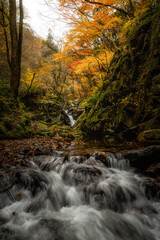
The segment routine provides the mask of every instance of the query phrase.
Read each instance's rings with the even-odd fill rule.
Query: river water
[[[25,163],[23,167],[13,169],[5,173],[0,179],[1,192],[0,195],[0,239],[17,240],[81,240],[160,240],[160,201],[146,197],[145,183],[149,180],[148,179],[135,173],[133,169],[130,168],[128,160],[123,158],[122,154],[118,153],[105,153],[85,152],[78,154],[67,152],[56,152],[51,156],[43,156],[35,157]]]

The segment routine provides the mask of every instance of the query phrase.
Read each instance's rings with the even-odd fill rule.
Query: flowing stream
[[[0,239],[15,240],[100,240],[160,240],[160,201],[146,197],[146,189],[145,184],[149,179],[136,174],[130,167],[128,160],[123,158],[123,155],[119,153],[103,153],[99,154],[95,152],[91,153],[75,155],[68,152],[54,152],[53,156],[37,156],[25,162],[24,167],[14,168],[5,172],[0,178]]]

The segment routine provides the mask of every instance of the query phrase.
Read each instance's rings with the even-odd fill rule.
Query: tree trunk
[[[1,26],[2,24],[5,40],[6,46],[7,58],[8,64],[11,69],[10,55],[9,48],[9,46],[8,37],[6,29],[7,26],[5,18],[5,6],[3,1],[1,1],[1,7],[2,17],[2,21]]]
[[[23,13],[22,0],[19,1],[20,11],[19,33],[19,35],[18,37],[17,28],[17,24],[16,19],[17,15],[16,10],[16,0],[9,0],[9,8],[10,6],[9,13],[10,28],[11,44],[11,79],[10,84],[13,96],[16,98],[18,97],[19,85],[20,85],[21,69],[21,55],[22,43],[23,25]]]
[[[20,74],[21,76],[21,64],[22,50],[22,46],[23,30],[23,9],[22,0],[19,0],[19,7],[20,13],[19,28],[19,32],[18,47],[18,61]]]

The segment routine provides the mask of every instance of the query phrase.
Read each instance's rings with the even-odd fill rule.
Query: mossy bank
[[[63,109],[64,102],[62,102],[55,96],[48,98],[45,96],[37,99],[31,98],[27,99],[27,101],[22,101],[18,102],[8,97],[7,99],[5,95],[0,98],[0,139],[19,139],[23,138],[44,137],[51,137],[60,136],[64,138],[68,138],[72,139],[76,138],[80,136],[80,132],[78,131],[75,132],[70,125],[70,121],[67,115]]]

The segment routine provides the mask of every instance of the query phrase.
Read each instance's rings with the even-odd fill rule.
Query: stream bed
[[[160,240],[160,202],[147,192],[146,183],[151,180],[137,173],[131,168],[128,160],[124,158],[123,154],[114,152],[105,152],[103,148],[98,150],[66,151],[54,151],[52,156],[39,156],[33,157],[25,161],[24,165],[19,167],[13,167],[4,171],[0,176],[0,239],[11,240],[105,240]]]

